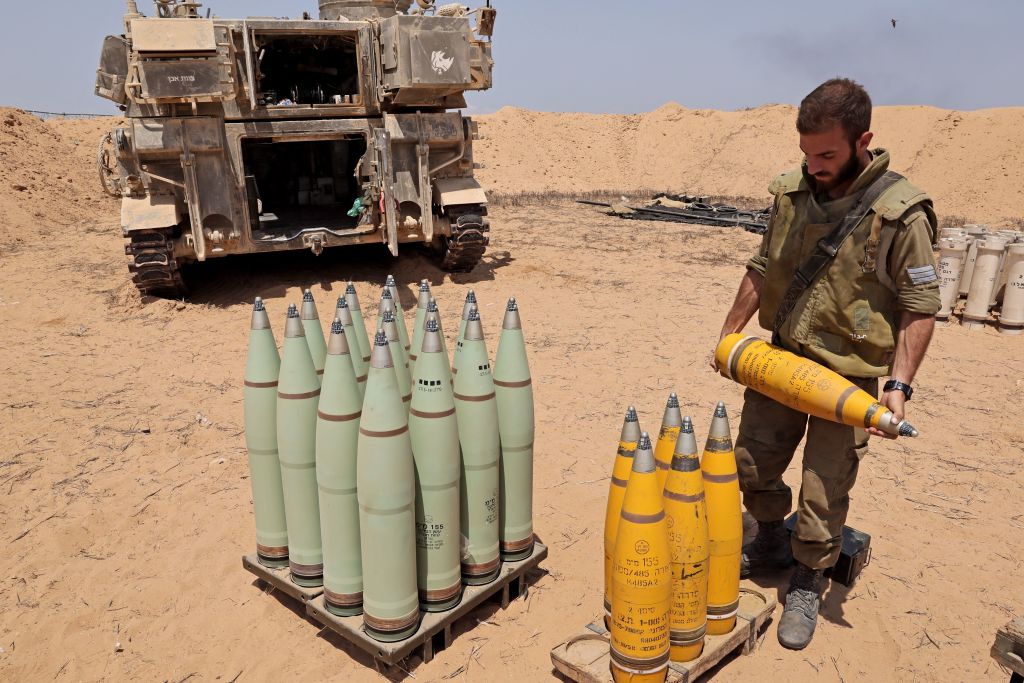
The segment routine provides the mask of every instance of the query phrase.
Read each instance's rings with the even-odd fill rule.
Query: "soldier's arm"
[[[727,314],[720,333],[719,341],[728,334],[741,331],[759,308],[761,292],[764,282],[764,276],[767,265],[767,252],[772,221],[769,219],[769,225],[758,249],[751,257],[746,264],[747,270],[741,281],[732,306]],[[714,370],[718,371],[713,350],[709,359],[709,365]]]
[[[728,334],[741,331],[759,308],[761,292],[767,267],[767,257],[778,200],[776,198],[767,227],[757,251],[751,256],[746,265],[747,270],[741,282],[732,306],[727,315],[720,333],[719,340]],[[775,191],[774,182],[768,191]],[[714,368],[714,359],[711,364]]]
[[[727,315],[720,334],[720,339],[729,334],[741,331],[759,307],[761,291],[764,281],[763,274],[749,267],[742,279],[733,304]]]
[[[934,329],[934,315],[939,308],[938,284],[932,249],[935,229],[921,211],[897,230],[887,264],[889,274],[897,289],[896,309],[899,315],[899,326],[890,378],[911,385],[929,346]],[[905,415],[905,396],[900,390],[882,393],[881,402],[901,420]],[[893,437],[872,428],[868,433],[889,438]]]

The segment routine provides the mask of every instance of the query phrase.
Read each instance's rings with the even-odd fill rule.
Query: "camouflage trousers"
[[[834,565],[840,553],[843,529],[849,506],[849,493],[855,483],[859,465],[868,448],[868,434],[864,430],[809,416],[748,389],[744,395],[744,403],[735,450],[744,506],[757,521],[783,520],[793,508],[792,490],[783,480],[783,475],[793,458],[799,444],[806,434],[797,507],[797,520],[792,539],[792,549],[796,561],[815,569],[824,569]],[[848,378],[873,396],[878,396],[878,379]]]

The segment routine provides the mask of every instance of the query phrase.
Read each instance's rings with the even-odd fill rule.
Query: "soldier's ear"
[[[873,133],[870,131],[866,131],[856,140],[856,146],[858,154],[862,153],[867,150],[873,137]]]

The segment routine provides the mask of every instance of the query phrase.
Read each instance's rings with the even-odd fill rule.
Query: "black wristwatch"
[[[913,392],[913,388],[909,385],[894,379],[891,379],[885,383],[882,391],[887,392],[895,390],[901,391],[905,396],[907,401],[911,400]]]

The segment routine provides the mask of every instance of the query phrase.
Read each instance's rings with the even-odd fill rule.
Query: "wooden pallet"
[[[730,654],[742,646],[742,654],[749,654],[755,649],[758,637],[770,618],[777,604],[775,597],[759,589],[743,586],[741,592],[737,625],[730,633],[718,636],[707,636],[703,652],[697,659],[684,663],[670,662],[666,683],[689,683],[710,670]],[[610,683],[612,679],[609,667],[610,662],[608,632],[601,620],[590,624],[577,635],[555,647],[551,652],[551,658],[556,670],[569,679],[578,683]]]
[[[323,593],[322,586],[310,588],[299,586],[292,581],[288,567],[276,569],[269,568],[259,563],[256,554],[243,555],[242,562],[243,568],[253,574],[265,584],[284,593],[289,596],[305,604]]]
[[[991,655],[998,663],[1011,671],[1011,683],[1019,683],[1024,680],[1024,618],[1016,618],[997,631],[995,641],[991,649]]]
[[[392,665],[413,654],[418,654],[424,663],[429,662],[435,653],[449,646],[452,641],[452,627],[462,617],[466,615],[486,600],[500,593],[500,604],[503,609],[515,598],[527,595],[528,587],[526,573],[540,564],[548,555],[548,548],[537,541],[531,557],[515,562],[503,562],[498,577],[491,583],[481,586],[465,586],[461,602],[454,608],[445,612],[433,613],[423,613],[420,625],[416,632],[405,640],[394,643],[386,643],[375,640],[364,632],[362,616],[342,617],[332,614],[326,610],[323,595],[306,602],[306,611],[309,616],[381,662]]]

